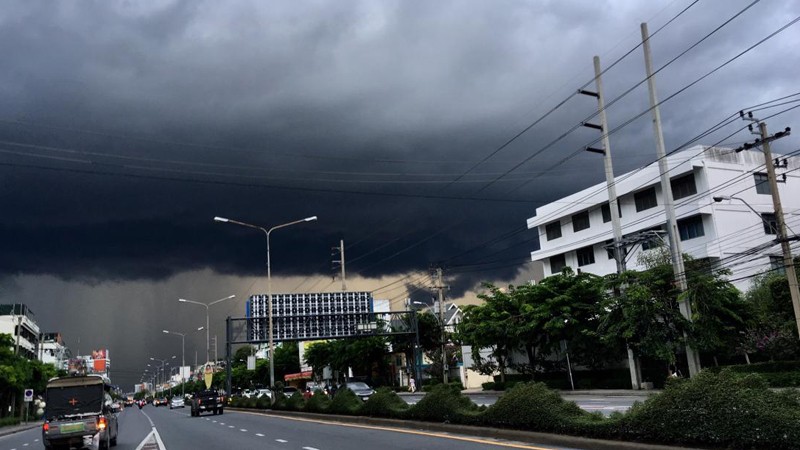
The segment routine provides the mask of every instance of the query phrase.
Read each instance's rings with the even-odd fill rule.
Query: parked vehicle
[[[359,381],[352,381],[345,383],[344,388],[351,391],[362,400],[366,401],[375,392],[370,386],[363,382]]]
[[[80,375],[54,378],[48,381],[45,394],[46,408],[42,433],[42,440],[46,449],[77,447],[91,447],[105,450],[117,444],[118,428],[117,417],[112,408],[113,401],[109,393],[111,388],[106,379],[99,375]]]
[[[288,398],[292,396],[295,393],[300,391],[295,387],[289,386],[287,386],[283,388],[283,392],[284,396]]]

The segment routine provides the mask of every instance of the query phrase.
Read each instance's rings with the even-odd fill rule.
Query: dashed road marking
[[[236,428],[232,425],[227,426],[230,428]]]
[[[311,447],[302,447],[303,450],[318,450],[317,448]]]
[[[256,433],[256,436],[263,437],[264,437],[264,434],[258,433]]]
[[[221,422],[219,424],[223,426],[226,424]]]
[[[34,442],[39,442],[39,439],[34,439]]]
[[[246,432],[249,430],[244,429],[240,429],[241,432]]]
[[[29,446],[29,443],[24,443],[23,446],[25,447]]]
[[[275,439],[276,442],[285,443],[289,442],[288,441],[283,439]]]

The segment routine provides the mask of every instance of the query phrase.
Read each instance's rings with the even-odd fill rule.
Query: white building
[[[768,224],[775,221],[770,187],[767,180],[763,154],[760,149],[737,153],[730,149],[696,146],[667,157],[682,251],[698,259],[706,259],[716,267],[723,266],[733,271],[729,278],[741,289],[746,288],[752,276],[767,269],[782,267],[780,244],[769,245],[776,239],[775,231]],[[613,235],[606,183],[603,182],[538,208],[535,216],[527,220],[527,227],[539,232],[540,250],[531,253],[532,261],[542,261],[547,276],[560,272],[564,266],[600,275],[615,273],[616,267],[612,252],[605,247],[613,241]],[[614,178],[620,208],[623,239],[640,237],[649,230],[665,230],[666,219],[657,162]],[[776,167],[778,186],[789,236],[796,235],[800,228],[800,162],[797,157],[784,158],[780,155],[772,155],[779,159],[780,167]],[[653,241],[639,240],[638,244],[627,247],[627,269],[641,269],[637,256],[653,247]],[[724,200],[719,197],[737,197]],[[659,235],[667,239],[666,232]],[[656,233],[649,233],[655,239]]]
[[[66,370],[67,362],[71,355],[70,351],[64,343],[61,334],[57,333],[43,333],[40,340],[38,354],[39,360],[47,364],[51,364],[60,369]]]
[[[10,334],[14,343],[14,348],[19,347],[19,355],[23,356],[31,360],[36,359],[39,334],[39,326],[35,321],[33,312],[24,304],[4,304],[0,306],[0,334]]]

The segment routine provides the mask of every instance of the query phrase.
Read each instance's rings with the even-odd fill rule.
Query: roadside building
[[[710,269],[725,267],[731,271],[729,279],[741,289],[745,289],[754,275],[769,269],[781,270],[782,264],[780,245],[776,243],[775,219],[770,187],[767,181],[763,153],[754,150],[739,152],[725,148],[696,146],[667,157],[679,233],[683,252],[697,259],[708,261]],[[527,227],[539,233],[540,249],[531,253],[532,260],[543,262],[546,276],[558,273],[565,267],[601,275],[615,273],[616,267],[611,246],[613,235],[606,183],[599,183],[536,209],[535,216],[527,220]],[[627,269],[642,270],[638,257],[667,241],[665,211],[657,162],[615,177]],[[800,159],[773,154],[777,159],[776,169],[780,194],[789,236],[794,236],[800,227]]]
[[[64,342],[61,334],[57,332],[48,332],[41,335],[38,352],[38,359],[44,363],[50,364],[59,369],[67,370],[67,362],[72,356],[70,351]]]
[[[14,342],[12,349],[18,349],[18,354],[24,357],[32,360],[37,358],[37,348],[39,340],[39,327],[35,320],[34,314],[25,304],[0,304],[0,334],[10,334]]]

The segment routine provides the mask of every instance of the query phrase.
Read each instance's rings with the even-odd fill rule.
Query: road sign
[[[25,402],[29,402],[33,401],[33,397],[34,393],[33,389],[25,389],[24,392],[24,400]]]

